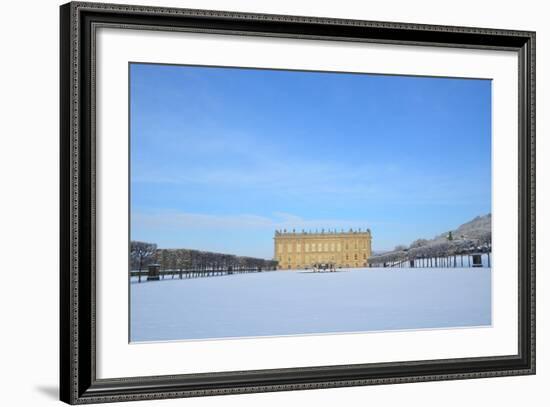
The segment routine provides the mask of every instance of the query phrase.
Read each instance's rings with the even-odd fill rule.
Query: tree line
[[[426,258],[435,258],[453,256],[477,252],[478,253],[490,253],[492,248],[491,241],[491,232],[487,231],[483,233],[479,233],[473,238],[461,237],[454,239],[451,234],[448,239],[429,240],[419,239],[411,243],[410,247],[402,246],[398,246],[392,251],[373,256],[367,260],[371,264],[394,263],[399,261],[412,260]]]
[[[235,270],[257,268],[257,269],[268,270],[276,269],[277,261],[257,258],[189,249],[159,249],[156,244],[147,242],[137,241],[131,241],[130,248],[130,265],[132,270],[137,271],[145,270],[150,264],[159,264],[162,270]]]
[[[450,256],[455,256],[474,253],[490,253],[492,249],[491,214],[479,216],[459,226],[456,230],[445,232],[431,239],[418,239],[412,242],[409,246],[403,245],[396,246],[393,251],[378,254],[372,257],[367,261],[371,264],[375,264],[394,263],[409,260],[433,258],[442,258]]]

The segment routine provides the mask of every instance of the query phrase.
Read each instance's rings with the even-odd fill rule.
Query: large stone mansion
[[[278,261],[278,269],[302,269],[311,268],[316,264],[330,264],[336,267],[367,267],[367,261],[371,254],[371,229],[364,231],[351,229],[347,232],[326,231],[316,232],[308,232],[304,231],[300,233],[283,231],[276,231],[274,238],[274,259]]]

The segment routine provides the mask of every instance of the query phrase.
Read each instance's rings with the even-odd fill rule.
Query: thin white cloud
[[[132,214],[132,227],[152,229],[164,229],[168,228],[187,229],[233,229],[245,230],[256,229],[263,230],[268,229],[273,231],[277,229],[285,229],[289,230],[296,229],[296,231],[315,229],[329,229],[369,227],[369,222],[365,219],[305,219],[298,216],[286,213],[274,213],[271,217],[248,214],[226,215],[219,215],[179,212],[167,212],[155,214],[137,212]]]

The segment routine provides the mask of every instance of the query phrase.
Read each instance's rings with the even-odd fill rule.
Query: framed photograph
[[[535,374],[535,33],[522,31],[74,2],[60,7],[61,37],[61,153],[60,392],[62,401],[75,404]]]

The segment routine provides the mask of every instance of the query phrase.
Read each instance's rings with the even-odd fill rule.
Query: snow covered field
[[[328,273],[316,273],[300,271],[278,271],[181,280],[162,280],[157,282],[131,283],[130,290],[131,300],[130,319],[131,341],[151,341],[304,334],[478,326],[491,325],[491,268],[406,269],[384,269],[370,268]]]

